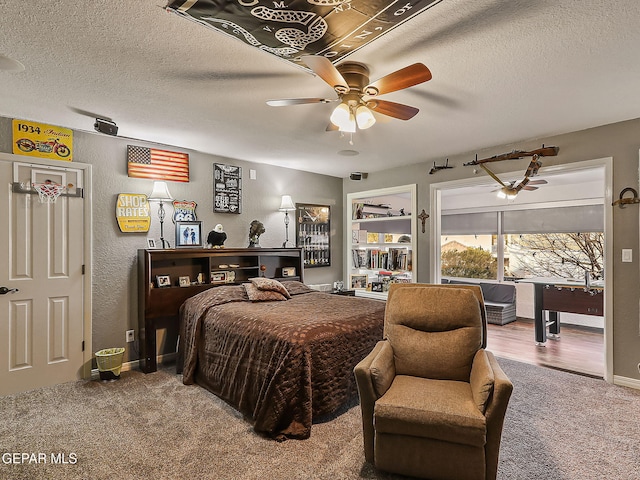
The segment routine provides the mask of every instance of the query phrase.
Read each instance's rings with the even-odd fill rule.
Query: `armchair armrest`
[[[510,397],[513,389],[513,385],[500,366],[492,353],[487,351],[487,358],[493,371],[494,379],[494,386],[492,394],[487,404],[487,409],[485,414],[487,429],[487,443],[485,448],[487,463],[486,478],[496,478],[500,443],[504,420]]]
[[[365,458],[369,462],[374,463],[374,438],[373,415],[375,402],[388,388],[395,375],[395,367],[393,363],[393,352],[391,346],[388,341],[384,340],[378,342],[370,353],[354,367],[354,372],[360,400],[362,415]],[[385,381],[380,378],[388,376],[372,372],[372,365],[374,371],[382,370],[385,364],[390,368],[393,373],[390,380]],[[391,361],[391,365],[389,365],[389,356]],[[388,382],[386,388],[383,386]],[[384,388],[384,391],[379,391]]]

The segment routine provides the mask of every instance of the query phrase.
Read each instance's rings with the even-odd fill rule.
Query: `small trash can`
[[[121,370],[123,357],[125,349],[121,347],[119,348],[114,348],[104,349],[97,352],[95,354],[100,377],[101,380],[114,380],[120,378],[120,374]]]

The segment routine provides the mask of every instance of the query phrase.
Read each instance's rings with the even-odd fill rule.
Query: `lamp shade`
[[[375,124],[376,120],[369,108],[361,104],[356,110],[356,119],[358,127],[363,130],[369,128]]]
[[[282,195],[281,204],[279,208],[279,211],[287,212],[289,211],[293,211],[295,210],[295,206],[290,195]]]
[[[349,121],[351,112],[347,104],[341,103],[335,108],[330,117],[330,121],[336,126],[342,129]]]
[[[170,193],[167,186],[166,182],[162,181],[154,181],[153,192],[148,196],[148,200],[155,201],[167,201],[174,200]]]

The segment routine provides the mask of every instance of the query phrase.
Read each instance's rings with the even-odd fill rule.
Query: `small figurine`
[[[266,231],[262,222],[257,220],[253,220],[250,225],[249,236],[249,248],[260,248],[259,239],[260,235]]]
[[[217,224],[211,232],[209,232],[207,239],[207,243],[213,248],[224,248],[224,243],[227,238],[227,234],[225,233],[221,224]]]

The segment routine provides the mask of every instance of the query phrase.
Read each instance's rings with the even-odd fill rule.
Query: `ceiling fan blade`
[[[271,106],[286,106],[303,104],[322,103],[329,103],[337,100],[333,100],[321,98],[297,98],[295,99],[290,99],[268,100],[266,103]]]
[[[524,190],[531,191],[536,190],[540,187],[531,186],[526,185],[521,188]]]
[[[371,100],[367,102],[366,106],[374,112],[386,115],[403,120],[408,120],[414,117],[419,111],[419,109],[411,106],[383,100]]]
[[[326,131],[338,131],[339,129],[339,127],[335,125],[331,122],[330,121],[326,128]]]
[[[547,181],[543,179],[538,179],[540,180],[536,180],[530,181],[529,180],[528,185],[541,185],[549,183]]]
[[[302,61],[315,73],[339,93],[347,93],[350,89],[345,79],[332,63],[327,58],[320,56],[306,55],[302,57]]]
[[[423,63],[417,63],[401,69],[385,76],[365,87],[364,92],[368,95],[380,95],[407,88],[427,81],[431,79],[432,75],[429,69]]]
[[[507,188],[511,188],[508,186],[504,183],[491,171],[484,165],[486,164],[479,164],[481,168],[482,168],[495,180],[503,187]]]

